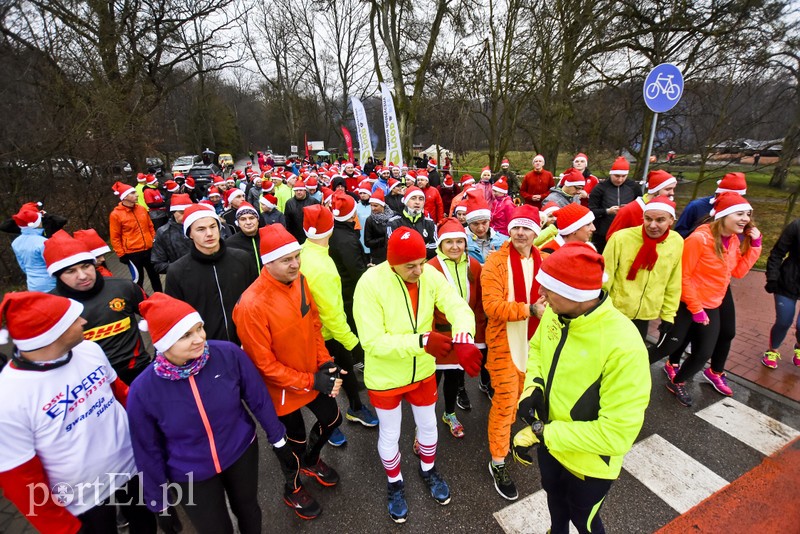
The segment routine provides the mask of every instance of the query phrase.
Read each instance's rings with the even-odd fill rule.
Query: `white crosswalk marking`
[[[771,455],[800,435],[799,432],[788,426],[733,399],[729,398],[718,402],[696,413],[697,416],[744,443],[766,455]]]
[[[550,526],[550,518],[544,490],[540,490],[493,514],[495,518],[506,534],[544,534]],[[570,522],[570,534],[577,534],[577,530]]]
[[[624,468],[679,513],[683,513],[726,485],[727,481],[655,433],[641,442],[636,443],[624,460]]]

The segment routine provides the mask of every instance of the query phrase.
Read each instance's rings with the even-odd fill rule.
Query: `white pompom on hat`
[[[303,208],[303,227],[305,235],[309,238],[316,239],[322,239],[333,234],[334,218],[332,211],[320,204],[314,204]]]

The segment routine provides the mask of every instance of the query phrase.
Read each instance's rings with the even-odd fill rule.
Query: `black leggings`
[[[154,292],[163,292],[160,276],[156,271],[154,265],[151,260],[151,249],[133,253],[129,253],[126,258],[129,260],[128,267],[133,281],[144,289],[144,272],[146,271],[151,283],[152,288]]]
[[[583,480],[571,473],[550,454],[546,447],[540,446],[538,450],[538,461],[543,489],[546,491],[548,507],[551,519],[551,534],[568,534],[570,520],[580,533],[603,534],[605,531],[599,513],[602,503],[614,480],[596,478],[585,476]]]
[[[318,420],[312,427],[308,437],[308,445],[306,441],[306,434],[305,425],[301,409],[279,417],[280,421],[284,424],[288,440],[293,451],[301,461],[301,465],[310,466],[317,463],[322,448],[332,433],[343,422],[335,398],[319,393],[314,400],[308,403],[305,407],[311,411]]]
[[[144,504],[138,504],[140,492],[140,479],[138,475],[130,479],[127,484],[115,492],[113,502],[109,499],[78,516],[82,524],[81,534],[106,534],[110,532],[116,532],[117,503],[131,503],[129,504],[119,504],[119,509],[122,514],[129,522],[128,531],[132,534],[156,534],[157,530],[156,516],[146,508]]]
[[[454,413],[455,409],[457,396],[459,389],[463,387],[464,381],[464,371],[461,369],[442,369],[436,371],[436,376],[437,386],[443,381],[444,383],[443,388],[445,409],[445,413]]]
[[[719,308],[705,310],[709,320],[708,326],[692,321],[692,315],[684,303],[680,304],[673,328],[661,342],[650,349],[650,362],[653,363],[667,356],[671,364],[679,364],[683,351],[688,343],[692,343],[692,353],[686,359],[674,379],[675,383],[681,383],[691,378],[702,369],[707,361],[711,360],[711,369],[717,373],[723,373],[732,341],[736,334],[735,309],[733,298],[729,287]]]
[[[210,479],[188,483],[179,483],[181,490],[181,505],[198,533],[229,534],[233,533],[233,527],[226,503],[226,493],[232,510],[237,519],[239,532],[243,534],[259,534],[262,528],[262,514],[258,502],[258,443],[255,439],[235,463]]]
[[[362,408],[362,403],[360,399],[358,388],[358,382],[353,367],[354,363],[353,358],[353,354],[337,341],[333,339],[325,340],[326,347],[337,365],[343,369],[347,374],[341,376],[342,380],[342,386],[348,398],[352,410],[357,411]]]
[[[650,322],[649,320],[632,319],[633,324],[635,325],[643,341],[647,340],[648,331]]]

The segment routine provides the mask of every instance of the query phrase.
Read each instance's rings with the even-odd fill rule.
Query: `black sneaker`
[[[688,407],[692,406],[692,399],[686,390],[686,383],[679,383],[667,382],[666,387],[669,391],[675,395],[677,400],[684,406]]]
[[[479,390],[485,393],[489,399],[490,400],[492,400],[494,393],[494,389],[489,382],[484,383],[483,381],[479,381]]]
[[[303,486],[301,486],[293,491],[285,488],[284,497],[284,501],[286,505],[293,509],[300,518],[309,520],[314,519],[320,515],[322,511],[321,507],[311,495],[307,492]]]
[[[328,466],[320,459],[319,459],[315,465],[302,467],[300,468],[301,473],[307,476],[315,478],[321,485],[328,487],[335,486],[339,480],[339,475],[334,469]]]
[[[458,407],[465,411],[471,411],[471,403],[465,388],[461,387],[458,391],[457,396],[456,403]]]
[[[493,478],[495,488],[500,495],[505,499],[513,501],[518,499],[518,492],[507,470],[505,463],[497,465],[493,464],[490,460],[489,465],[489,471]]]

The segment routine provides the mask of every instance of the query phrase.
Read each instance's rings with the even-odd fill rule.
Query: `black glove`
[[[326,395],[330,395],[334,387],[336,378],[338,378],[339,374],[338,372],[339,368],[334,362],[327,362],[321,366],[314,376],[314,389]],[[330,373],[331,369],[335,369],[335,373]]]
[[[521,400],[519,404],[518,411],[519,416],[526,424],[531,425],[535,420],[543,419],[544,413],[544,397],[542,389],[538,387],[536,387],[531,395]]]
[[[768,280],[766,283],[765,288],[766,292],[771,294],[775,293],[778,288],[778,281],[774,280]]]
[[[660,337],[662,337],[669,333],[673,327],[673,323],[663,320],[659,323],[658,330]]]
[[[158,527],[164,532],[168,534],[174,534],[182,531],[182,525],[177,515],[177,510],[170,506],[165,512],[159,513],[156,515]]]
[[[129,259],[128,255],[124,255],[119,257],[119,261],[124,264],[127,265],[130,263],[130,259]]]

